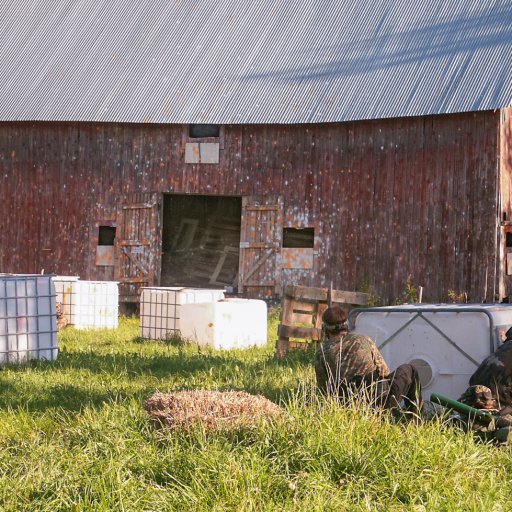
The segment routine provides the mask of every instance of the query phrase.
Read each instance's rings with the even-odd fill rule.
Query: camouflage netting
[[[194,390],[196,391],[182,391],[171,393],[165,393],[157,392],[146,400],[145,408],[150,417],[157,426],[162,426],[173,429],[186,429],[195,424],[203,424],[208,430],[231,429],[253,426],[267,420],[279,417],[283,414],[283,410],[278,406],[261,395],[252,395],[245,392],[229,391],[224,392],[218,391]]]

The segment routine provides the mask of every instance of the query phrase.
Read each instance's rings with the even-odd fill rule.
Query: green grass
[[[28,366],[6,367],[0,373],[0,510],[72,511],[77,510],[156,511],[342,510],[399,511],[403,510],[506,511],[512,508],[512,450],[475,443],[471,436],[444,426],[441,422],[419,425],[411,423],[394,424],[389,417],[361,407],[344,409],[316,396],[311,352],[294,353],[284,361],[275,361],[273,344],[277,321],[274,315],[269,324],[270,341],[268,347],[243,351],[220,352],[169,343],[141,341],[138,337],[138,321],[124,318],[116,331],[77,331],[71,328],[60,333],[60,356],[55,363],[36,362]],[[201,388],[243,390],[261,394],[285,406],[289,416],[275,423],[244,430],[209,434],[198,427],[188,434],[157,432],[149,425],[142,405],[145,398],[154,392]]]

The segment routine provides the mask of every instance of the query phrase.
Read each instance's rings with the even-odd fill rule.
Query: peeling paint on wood
[[[512,221],[511,200],[510,111],[502,111],[317,125],[240,125],[224,127],[218,164],[185,164],[185,145],[182,126],[76,123],[0,123],[0,213],[3,223],[0,232],[0,271],[25,273],[52,272],[63,275],[79,275],[84,279],[112,279],[110,268],[95,265],[96,221],[117,216],[125,194],[166,193],[283,198],[281,232],[274,242],[279,243],[283,227],[315,227],[314,269],[282,268],[280,250],[254,271],[250,282],[276,290],[286,283],[314,286],[354,289],[364,284],[388,301],[400,296],[408,280],[424,289],[424,301],[446,301],[448,290],[467,292],[471,301],[492,300],[498,292],[508,296],[510,284],[503,276],[505,265],[499,223],[505,214]],[[242,243],[268,244],[265,233],[272,232],[269,213],[262,210],[260,220],[244,227],[252,238],[242,238]],[[161,248],[150,249],[148,259],[152,282],[158,283]],[[242,250],[255,265],[263,252],[257,246]],[[150,230],[138,242],[150,241],[156,230],[143,223],[141,228]],[[141,268],[131,278],[143,279]],[[256,285],[246,292],[259,293]],[[137,282],[130,293],[135,295]]]

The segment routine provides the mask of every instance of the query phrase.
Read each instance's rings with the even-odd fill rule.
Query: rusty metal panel
[[[102,246],[98,245],[96,249],[96,253],[95,264],[98,266],[114,266],[115,246]]]
[[[197,142],[189,142],[185,144],[185,163],[192,163],[215,164],[219,164],[219,143]]]
[[[313,269],[314,249],[310,248],[281,248],[281,268],[286,269]]]
[[[216,164],[220,163],[219,162],[219,143],[206,143],[204,142],[200,144],[199,148],[200,152],[200,163]]]
[[[186,143],[185,148],[185,163],[200,163],[201,159],[200,158],[200,143],[194,142],[196,143]]]

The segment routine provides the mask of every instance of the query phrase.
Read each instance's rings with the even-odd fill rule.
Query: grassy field
[[[138,320],[124,318],[118,331],[77,331],[70,328],[59,334],[61,352],[56,363],[37,362],[26,367],[7,367],[0,372],[0,510],[45,511],[103,510],[124,511],[282,510],[469,511],[507,511],[512,509],[512,450],[475,443],[471,437],[437,422],[422,425],[393,423],[389,417],[364,409],[343,409],[316,396],[311,353],[294,354],[283,361],[273,360],[273,344],[277,321],[274,317],[269,324],[270,341],[267,348],[225,352],[200,350],[196,347],[138,340]],[[161,433],[151,428],[143,408],[143,401],[156,390],[203,389],[239,389],[263,395],[285,407],[289,416],[274,423],[243,430],[210,434],[199,427],[188,433]]]

